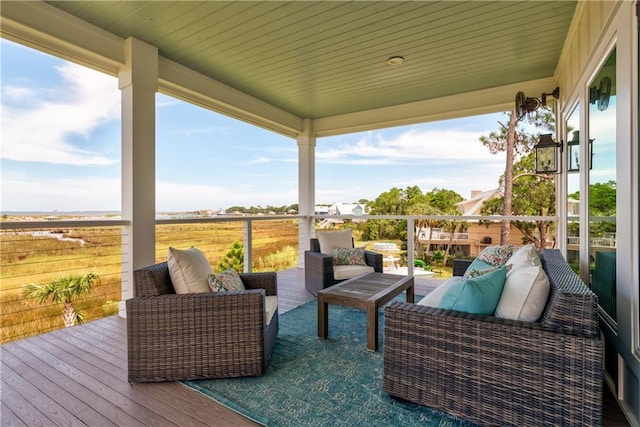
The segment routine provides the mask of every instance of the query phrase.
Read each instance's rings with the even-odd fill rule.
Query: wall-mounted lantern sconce
[[[573,132],[573,136],[571,140],[567,142],[568,156],[568,172],[579,172],[579,158],[580,154],[579,135],[579,131],[577,130]]]
[[[558,157],[557,148],[561,145],[554,141],[551,134],[543,134],[535,146],[535,169],[536,173],[543,174],[554,173],[558,171]]]
[[[573,131],[573,136],[571,140],[567,142],[568,154],[568,172],[579,172],[580,168],[580,142],[579,131]],[[593,168],[592,167],[593,153],[593,143],[594,139],[590,139],[588,148],[589,150],[589,169]]]

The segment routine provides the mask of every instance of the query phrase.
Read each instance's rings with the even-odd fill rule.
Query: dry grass
[[[64,275],[94,271],[100,276],[100,282],[94,286],[92,294],[76,302],[76,308],[84,313],[87,322],[117,312],[117,305],[112,302],[121,300],[122,244],[122,227],[95,227],[56,230],[64,240],[51,235],[41,235],[35,230],[26,230],[22,233],[3,232],[0,236],[0,342],[2,343],[43,333],[63,327],[61,308],[55,304],[42,305],[24,298],[22,294],[22,287],[29,283],[46,283]],[[215,268],[234,241],[243,241],[243,222],[225,222],[205,224],[160,225],[156,226],[156,261],[164,261],[169,246],[184,248],[195,246],[202,250]],[[277,220],[273,221],[256,221],[252,222],[253,271],[280,271],[297,265],[298,220]]]

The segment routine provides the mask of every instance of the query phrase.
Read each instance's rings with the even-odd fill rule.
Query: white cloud
[[[38,93],[25,87],[3,87],[3,93],[17,94],[28,93],[35,98],[19,108],[2,104],[2,158],[17,161],[51,163],[84,166],[114,164],[121,159],[111,159],[86,147],[78,146],[68,140],[72,137],[88,138],[96,128],[120,117],[120,95],[115,78],[72,63],[67,63],[55,69],[63,76],[64,85],[58,88],[47,89],[46,97],[37,98]],[[55,96],[50,96],[53,89]]]
[[[2,211],[51,211],[55,210],[66,211],[97,211],[120,210],[120,179],[105,178],[88,176],[81,179],[71,178],[35,180],[26,176],[15,175],[10,177],[3,174],[2,179]]]
[[[463,160],[489,161],[497,159],[479,141],[479,133],[450,130],[429,130],[411,129],[394,138],[386,139],[381,132],[370,132],[366,134],[355,144],[341,144],[337,147],[324,144],[316,150],[316,157],[318,162],[357,164],[402,164],[428,161]]]
[[[30,88],[11,85],[6,85],[2,87],[2,95],[3,99],[7,100],[22,100],[30,98],[35,95],[34,94],[33,90]]]
[[[272,191],[264,190],[256,191],[256,186],[238,186],[233,188],[224,185],[218,186],[214,185],[186,184],[167,182],[158,182],[156,189],[157,198],[156,205],[158,212],[167,212],[191,210],[225,208],[231,206],[243,206],[247,207],[260,205],[265,206],[270,205],[277,206],[297,203],[298,197],[297,188],[287,191],[275,187]]]

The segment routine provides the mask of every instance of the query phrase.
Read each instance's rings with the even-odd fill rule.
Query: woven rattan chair
[[[305,252],[304,256],[305,272],[305,286],[308,291],[317,296],[318,291],[334,285],[342,280],[336,280],[334,274],[333,257],[321,253],[319,241],[316,237],[310,240],[310,250]],[[367,265],[373,267],[375,272],[383,272],[383,258],[382,254],[371,251],[365,251],[365,260]]]
[[[247,291],[188,294],[175,294],[167,264],[163,262],[134,271],[134,292],[136,296],[126,301],[128,352],[128,382],[151,382],[228,377],[254,376],[263,374],[274,347],[279,326],[277,309],[273,315],[268,325],[265,325],[265,295],[277,295],[277,273],[258,273],[240,274]]]
[[[592,426],[601,424],[603,375],[602,370],[603,348],[599,338],[597,298],[571,269],[558,250],[545,250],[542,258],[544,269],[550,279],[551,291],[542,317],[536,322],[514,321],[399,302],[393,302],[385,308],[383,389],[391,395],[450,413],[482,425],[519,426]]]

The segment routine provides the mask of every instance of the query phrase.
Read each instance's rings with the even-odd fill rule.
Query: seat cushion
[[[375,272],[374,268],[370,266],[354,265],[342,265],[333,267],[334,275],[334,280],[343,280],[355,277],[363,274]]]
[[[277,310],[278,306],[278,297],[274,295],[270,296],[265,296],[265,325],[269,325],[273,316]]]
[[[196,248],[192,247],[186,250],[182,250],[170,247],[168,251],[167,261],[170,277],[176,294],[199,293],[210,292],[208,282],[208,278],[212,271],[210,264],[204,254]]]
[[[326,255],[332,256],[333,248],[353,248],[352,229],[346,229],[339,231],[332,231],[318,232],[318,240],[320,247],[320,252]]]

